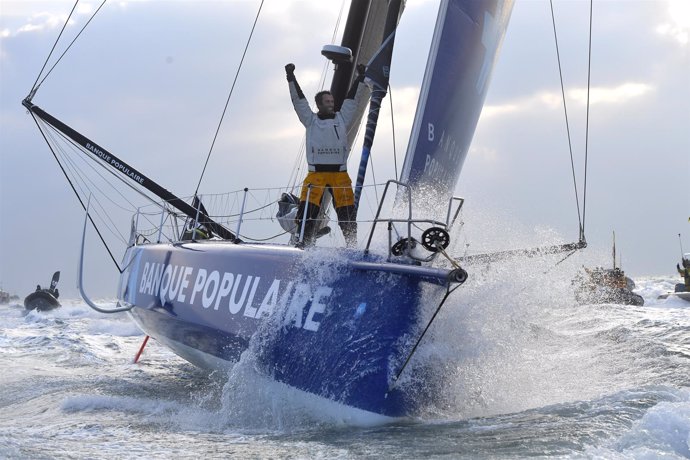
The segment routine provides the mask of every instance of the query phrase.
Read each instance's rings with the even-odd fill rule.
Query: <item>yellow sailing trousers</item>
[[[309,172],[304,180],[301,191],[300,201],[306,201],[307,197],[308,185],[312,185],[309,195],[309,202],[317,206],[321,206],[321,200],[325,189],[329,188],[333,197],[334,203],[334,208],[339,208],[345,206],[354,206],[354,197],[351,180],[347,172],[343,171],[341,172]]]

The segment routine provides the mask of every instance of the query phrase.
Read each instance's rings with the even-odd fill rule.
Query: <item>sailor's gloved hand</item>
[[[356,76],[355,81],[359,83],[363,83],[365,81],[365,77],[366,67],[364,64],[358,64],[356,68]]]
[[[680,266],[677,262],[676,266],[678,271],[682,270],[680,268]]]
[[[294,76],[295,65],[292,63],[290,63],[285,66],[286,76],[288,82],[292,81],[296,81],[295,74]]]

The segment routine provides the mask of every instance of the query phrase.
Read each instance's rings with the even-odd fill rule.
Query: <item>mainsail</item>
[[[437,202],[444,203],[452,196],[475,130],[487,91],[489,78],[506,30],[513,4],[513,0],[443,0],[440,7],[410,140],[400,181],[409,183],[414,189],[427,189],[434,192]]]

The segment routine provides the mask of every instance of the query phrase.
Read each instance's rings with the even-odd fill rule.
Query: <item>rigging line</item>
[[[559,265],[576,253],[579,249],[575,249],[570,252],[552,266],[545,270],[540,273],[543,275],[547,275],[552,271]],[[530,285],[526,285],[514,295],[517,296],[524,294],[527,290],[527,289],[531,287]]]
[[[76,196],[85,212],[86,212],[86,207],[83,202],[76,190],[65,170],[56,155],[46,136],[37,120],[35,115],[31,111],[31,115],[35,122],[37,126],[53,155],[69,184]],[[113,255],[103,236],[91,217],[87,214],[90,221],[93,226],[106,249],[111,259],[120,273],[122,273],[122,270]]]
[[[592,37],[592,19],[593,1],[590,0],[589,36],[588,63],[587,99],[586,120],[585,149],[584,179],[583,192],[583,210],[581,230],[581,239],[584,239],[585,224],[586,218],[586,203],[587,181],[588,159],[588,148],[589,126],[590,100],[591,67]]]
[[[79,32],[70,43],[57,60],[46,74],[38,85],[39,87],[50,74],[76,41],[85,29],[90,23],[108,0],[104,0],[98,8],[85,24]]]
[[[79,0],[76,0],[74,5],[71,10],[69,15],[63,26],[48,55],[29,93],[30,97],[35,91],[37,87],[38,82],[50,59],[59,41],[61,36],[65,29],[72,15],[75,10]]]
[[[246,210],[242,213],[241,214],[245,215],[246,215],[258,212],[273,205],[277,203],[277,200],[273,200],[273,201],[255,208],[254,209]],[[250,193],[250,197],[253,201],[258,202],[258,200],[254,195]],[[233,215],[226,215],[228,216],[223,216],[226,217],[233,217]],[[240,215],[240,214],[236,214],[236,215]]]
[[[323,90],[325,86],[326,82],[326,78],[328,74],[328,68],[329,62],[330,61],[326,60],[323,65],[318,87],[317,87],[319,91]],[[336,24],[336,29],[334,29],[334,36],[336,35],[337,31],[337,26]],[[332,41],[334,41],[334,38],[332,38]]]
[[[341,4],[341,8],[337,19],[334,28],[331,40],[331,43],[334,43],[336,39],[344,7],[345,3],[344,0]],[[318,88],[323,91],[325,84],[326,78],[328,71],[329,60],[326,60],[323,66]]]
[[[259,207],[252,210],[252,212],[260,212],[259,219],[261,219],[264,214],[264,210],[275,203],[277,203],[277,200],[273,200],[270,196],[270,191],[264,195],[263,203],[265,203]],[[249,193],[250,197],[254,199],[258,205],[259,201],[255,195],[250,191]],[[270,213],[268,217],[273,217]]]
[[[83,196],[90,196],[94,204],[91,208],[93,212],[101,221],[113,236],[118,239],[125,245],[127,240],[117,226],[111,217],[111,213],[107,211],[105,207],[100,200],[98,195],[94,194],[93,190],[89,185],[90,180],[78,168],[72,159],[67,156],[65,152],[60,152],[67,170],[69,169]],[[97,187],[93,187],[102,195],[107,196]]]
[[[249,46],[264,2],[264,0],[262,0],[259,7],[246,44],[234,79],[222,113],[211,145],[207,157],[198,183],[194,195],[196,197],[200,186],[212,152],[218,136],[224,117],[227,111],[232,94],[240,72]]]
[[[554,264],[554,267],[560,264],[566,260],[577,252],[577,250],[573,250],[560,260]],[[546,274],[545,272],[544,274]]]
[[[165,210],[168,209],[163,205],[155,201],[117,173],[107,168],[94,157],[87,155],[86,157],[100,166],[123,184],[142,196],[153,204]],[[120,206],[114,201],[107,194],[97,187],[87,174],[81,174],[84,176],[94,185],[96,189],[109,199],[113,204],[123,210],[132,212],[132,210],[138,208],[130,200],[121,193],[119,189],[109,182],[108,179],[98,172],[96,168],[90,166],[94,172],[98,175],[114,190],[121,196],[123,200],[129,204],[131,208],[127,209]],[[80,153],[84,152],[83,148],[54,127],[47,123],[43,122],[45,126],[51,128],[52,132],[57,134],[64,140],[67,145],[71,144],[76,151]],[[151,226],[157,226],[146,214],[142,216]],[[50,136],[56,148],[59,145],[53,136]],[[81,172],[81,171],[72,160],[73,167]],[[96,196],[95,201],[104,208]],[[117,229],[115,224],[111,219],[112,226]],[[85,184],[87,179],[82,179]],[[75,176],[80,177],[76,172]],[[126,243],[126,238],[122,237],[124,240]],[[106,221],[101,217],[104,222]],[[82,160],[87,164],[86,161]]]
[[[123,206],[110,197],[110,195],[101,189],[90,176],[89,174],[85,174],[81,167],[79,167],[75,161],[71,159],[71,155],[65,153],[65,158],[70,158],[70,162],[73,166],[73,168],[79,171],[84,178],[84,182],[88,182],[92,184],[94,188],[100,192],[114,206],[124,211],[132,212],[137,207],[124,196],[120,190],[116,187],[93,165],[87,162],[85,158],[81,155],[76,156],[96,175],[114,191],[121,196],[122,199],[129,204],[129,208]],[[52,130],[59,135],[65,140],[70,141],[70,139],[65,137],[62,133],[54,129]],[[58,143],[52,135],[51,138],[56,146],[57,147]],[[99,161],[89,156],[88,158],[95,162]],[[73,146],[79,148],[77,144],[71,142]],[[78,153],[82,153],[82,150],[78,150]],[[103,166],[99,162],[98,166]]]
[[[373,185],[376,204],[377,203],[379,202],[378,187],[376,187],[376,180],[375,169],[374,165],[373,156],[370,156],[370,166]]]
[[[366,202],[369,208],[369,212],[370,216],[372,216],[376,214],[376,210],[377,208],[378,202],[373,202],[373,200],[367,199]],[[371,220],[367,220],[358,217],[358,222],[368,222]],[[366,186],[367,187],[372,187],[377,188],[379,184],[372,184],[374,185]],[[363,194],[364,196],[364,191]]]
[[[377,204],[379,201],[378,188],[376,185],[377,183],[375,174],[374,163],[374,155],[370,155],[369,159],[370,167],[372,175],[372,181],[374,188],[374,193]],[[358,131],[357,135],[357,139],[358,137],[361,131]],[[379,106],[378,111],[380,113],[381,106]]]
[[[343,0],[339,13],[338,17],[335,24],[331,40],[331,44],[335,42],[338,32],[339,26],[343,13],[345,5],[345,1]],[[324,90],[325,82],[328,71],[329,60],[326,60],[324,64],[320,80],[319,89]]]
[[[331,41],[332,43],[335,42],[335,41],[343,13],[346,2],[343,0],[341,4],[341,7],[339,13],[334,30]]]
[[[91,179],[89,175],[84,173],[75,161],[65,149],[58,149],[57,142],[55,145],[63,160],[63,164],[71,173],[79,189],[84,197],[91,196],[91,200],[94,204],[91,207],[93,214],[98,217],[112,235],[122,243],[126,244],[128,240],[114,221],[112,217],[112,212],[109,212],[101,201],[99,195],[94,193],[94,189],[101,195],[107,199],[115,206],[125,211],[132,212],[132,210],[123,207],[114,201]]]
[[[105,167],[105,165],[101,163],[95,158],[87,154],[87,158],[88,158],[100,166],[106,171],[123,184],[149,201],[154,205],[166,211],[166,207],[162,203],[155,200],[140,189],[136,187],[127,179],[115,171]],[[72,145],[81,152],[83,148],[58,130],[46,123],[46,125],[53,129],[54,131],[68,143]],[[110,184],[113,189],[134,209],[138,208],[130,201],[114,186]],[[145,216],[146,220],[152,225],[156,226],[149,218]],[[109,182],[104,177],[103,178],[104,181]]]
[[[257,208],[251,209],[248,211],[244,211],[243,213],[231,214],[227,214],[216,216],[217,217],[223,217],[227,219],[229,219],[233,217],[237,217],[242,215],[244,216],[258,212],[270,207],[274,205],[278,202],[277,200],[273,200],[269,203],[267,203]],[[215,217],[213,216],[208,216],[211,217]]]
[[[96,190],[103,195],[105,195],[79,168],[71,157],[64,149],[59,148],[56,142],[55,147],[61,157],[65,166],[71,173],[79,189],[84,196],[92,195],[93,200],[95,204],[93,208],[94,214],[105,224],[110,233],[124,243],[127,241],[119,230],[101,202],[96,194],[94,195],[91,188],[87,182],[91,182]],[[96,206],[100,207],[101,212],[106,215],[107,219],[103,217]],[[109,221],[110,225],[106,222]]]
[[[105,195],[79,168],[69,153],[57,143],[54,137],[51,136],[47,130],[46,135],[50,136],[54,146],[57,153],[62,159],[62,163],[69,172],[80,191],[85,196],[91,195],[97,206],[107,215],[107,213],[96,195],[94,195],[93,191],[88,182],[91,182],[99,193]],[[94,206],[93,210],[95,215],[105,224],[106,219],[103,218],[98,209]],[[114,228],[116,226],[110,218],[110,222]],[[112,231],[110,227],[107,228],[117,237]],[[121,234],[120,236],[121,240],[124,240]]]
[[[562,95],[568,141],[570,155],[571,167],[572,172],[578,218],[579,227],[580,233],[582,230],[582,220],[580,211],[579,194],[577,188],[577,182],[576,180],[572,146],[568,116],[564,87],[560,54],[558,44],[554,12],[553,7],[553,0],[550,0],[550,4],[552,20],[556,50],[558,65]]]
[[[395,133],[394,114],[392,96],[392,89],[389,83],[388,87],[389,101],[391,113],[392,136],[393,146],[393,154],[395,173],[395,177],[396,181],[399,180],[398,175],[397,155]]]
[[[447,299],[455,290],[459,288],[463,284],[459,284],[451,289],[450,285],[448,286],[447,291],[425,328],[417,340],[411,351],[408,355],[403,365],[397,373],[389,386],[386,394],[392,390],[396,385],[401,375],[409,363],[411,359],[425,335],[443,306]]]
[[[157,201],[129,182],[131,181],[119,173],[106,167],[106,166],[94,157],[86,155],[87,158],[94,162],[115,178],[126,186],[146,199],[152,204],[160,208],[166,209],[162,203]],[[61,132],[48,124],[52,128],[67,142],[71,144],[81,152],[87,153],[82,147],[71,139],[67,137]],[[123,195],[116,187],[109,183],[106,178],[99,174],[105,182],[108,182],[111,187],[134,209],[138,207]]]

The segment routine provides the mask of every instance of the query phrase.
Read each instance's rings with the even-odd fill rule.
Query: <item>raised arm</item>
[[[340,113],[344,120],[348,131],[351,129],[353,123],[357,108],[363,100],[369,97],[370,91],[368,87],[364,82],[366,68],[363,64],[359,64],[357,67],[358,74],[341,106]]]
[[[311,119],[314,114],[313,113],[298,83],[294,74],[295,66],[291,63],[285,66],[287,81],[288,81],[290,94],[294,109],[301,123],[306,127],[311,123]]]

